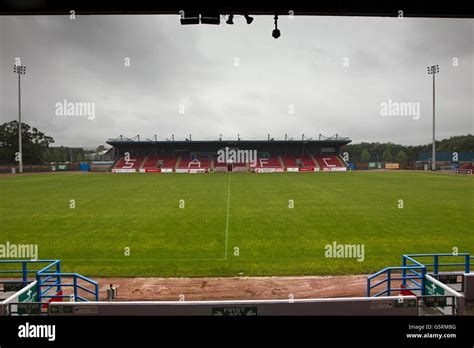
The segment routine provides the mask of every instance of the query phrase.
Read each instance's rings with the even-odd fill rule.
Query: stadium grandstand
[[[129,138],[123,136],[108,140],[107,144],[111,145],[114,161],[111,172],[120,173],[148,172],[179,173],[197,173],[220,172],[250,172],[263,173],[286,172],[346,171],[349,167],[340,154],[340,148],[352,141],[348,138],[338,136],[326,137],[320,134],[317,139],[307,138],[302,136],[301,140],[288,139],[282,140],[276,140],[270,137],[266,140],[225,140],[221,139],[213,140],[181,140],[158,140],[156,136],[152,139],[141,140],[139,135]]]

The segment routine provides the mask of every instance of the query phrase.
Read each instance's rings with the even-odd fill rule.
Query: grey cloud
[[[275,40],[270,36],[274,20],[269,16],[256,18],[251,26],[236,18],[234,26],[181,26],[177,16],[79,16],[74,20],[65,17],[0,17],[0,122],[17,118],[16,76],[11,72],[14,57],[21,57],[28,70],[22,84],[24,120],[54,137],[57,145],[94,146],[120,134],[168,137],[173,133],[181,139],[191,133],[194,139],[215,138],[221,133],[228,137],[263,138],[269,133],[276,137],[327,134],[337,133],[350,137],[355,141],[389,141],[408,144],[429,143],[431,135],[431,79],[426,74],[426,65],[438,63],[442,70],[437,77],[438,119],[438,136],[443,137],[473,132],[473,19],[417,19],[309,17],[280,18],[281,39]],[[380,116],[380,104],[389,99],[396,101],[420,102],[422,115],[417,121],[404,118],[389,118]],[[63,100],[96,102],[96,119],[61,117],[54,116],[54,104]],[[124,57],[130,57],[131,67],[123,67]],[[458,57],[459,67],[452,67],[452,57]],[[185,105],[185,114],[179,114],[179,105]],[[349,67],[342,66],[343,58],[348,58]],[[294,107],[295,114],[288,113],[290,104]]]

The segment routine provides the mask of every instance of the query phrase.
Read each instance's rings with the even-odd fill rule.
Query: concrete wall
[[[364,297],[358,298],[352,298],[288,300],[235,301],[192,301],[182,302],[174,301],[152,302],[108,302],[66,303],[54,302],[50,304],[50,315],[139,315],[188,316],[197,315],[201,316],[242,315],[256,315],[260,316],[281,315],[297,316],[302,315],[328,315],[341,316],[362,315],[389,316],[402,315],[417,316],[416,296],[394,297],[388,297],[368,298]]]

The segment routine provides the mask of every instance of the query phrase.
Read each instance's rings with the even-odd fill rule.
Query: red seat
[[[251,167],[264,168],[282,168],[280,161],[278,158],[270,158],[266,159],[258,159],[256,164],[255,165],[251,164]]]
[[[346,167],[338,157],[337,155],[330,155],[326,156],[315,156],[315,158],[317,162],[323,171],[342,171],[347,169]]]
[[[310,156],[284,156],[286,157],[282,157],[283,162],[286,167],[301,167],[299,166],[306,167],[315,167],[315,163],[314,162]],[[298,164],[299,161],[301,165]]]
[[[187,168],[192,169],[196,169],[200,168],[209,169],[211,166],[211,161],[208,159],[197,159],[193,160],[185,159],[181,159],[181,160],[177,168],[183,169]]]
[[[146,157],[130,157],[128,161],[127,162],[123,156],[117,163],[115,167],[115,168],[124,169],[139,169],[145,158]]]
[[[163,169],[173,169],[175,166],[177,161],[177,157],[167,156],[158,156],[157,161],[157,166]]]
[[[214,161],[214,167],[226,167],[231,163],[220,163],[216,161]],[[245,167],[248,165],[245,163],[232,163],[232,166],[235,167]]]
[[[155,168],[157,167],[158,156],[149,156],[148,158],[143,165],[142,168],[146,169]]]

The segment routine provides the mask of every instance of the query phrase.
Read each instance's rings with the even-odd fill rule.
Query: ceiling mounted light
[[[219,25],[220,23],[220,14],[218,13],[202,13],[201,16],[201,22],[202,24],[206,24]]]
[[[199,14],[195,12],[192,12],[182,11],[181,18],[180,16],[180,21],[182,25],[197,24],[199,24],[200,23]]]
[[[254,18],[249,16],[250,15],[246,14],[244,16],[248,25],[249,25],[253,22]]]
[[[275,39],[279,38],[281,35],[280,31],[277,26],[278,16],[279,15],[275,15],[274,20],[275,25],[275,29],[273,30],[272,35]]]

